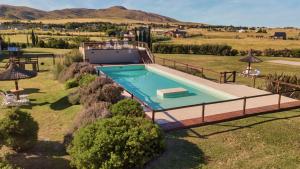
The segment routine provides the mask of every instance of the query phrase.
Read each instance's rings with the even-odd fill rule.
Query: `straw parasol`
[[[259,63],[264,62],[262,60],[254,56],[253,57],[252,50],[250,50],[248,54],[249,55],[245,57],[240,59],[239,61],[248,63],[248,69],[252,68],[251,67],[251,63]]]
[[[1,72],[0,73],[0,81],[15,81],[15,88],[17,92],[19,90],[18,81],[18,80],[23,79],[28,79],[37,76],[37,73],[33,71],[31,71],[25,70],[17,66],[16,63],[12,62],[10,62],[10,64],[8,68],[5,71]],[[17,97],[19,100],[19,93],[17,93]]]

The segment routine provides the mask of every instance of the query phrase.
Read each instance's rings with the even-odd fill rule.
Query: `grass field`
[[[150,169],[190,169],[194,168],[215,169],[234,169],[247,168],[251,169],[268,168],[286,168],[297,169],[300,165],[300,156],[299,152],[300,144],[300,137],[299,133],[300,129],[300,109],[286,112],[262,115],[245,119],[228,122],[185,130],[175,132],[167,133],[167,151],[159,158],[151,163],[147,168]],[[41,60],[46,64],[41,66],[42,71],[36,78],[20,81],[20,87],[25,88],[32,102],[32,106],[22,108],[22,110],[29,112],[38,122],[40,127],[39,134],[39,141],[36,147],[31,151],[14,155],[13,161],[27,169],[69,169],[68,161],[69,157],[64,151],[62,145],[63,135],[69,127],[76,113],[80,110],[81,106],[71,106],[67,101],[66,97],[70,91],[66,91],[63,84],[53,80],[51,71],[52,67],[50,58]],[[238,57],[197,56],[195,55],[161,55],[155,54],[161,57],[170,58],[195,64],[199,66],[203,65],[218,70],[239,70],[245,68],[246,65],[237,61]],[[278,72],[298,73],[299,68],[295,67],[273,64],[265,62],[254,66],[260,68],[265,73],[273,72],[275,67]],[[0,82],[0,89],[8,90],[14,87],[14,82]],[[287,58],[263,58],[264,60],[281,59]],[[0,113],[0,117],[4,114]]]
[[[26,48],[21,50],[25,51],[23,52],[30,53],[47,53],[60,54],[64,54],[69,52],[73,49],[63,49],[47,48]]]

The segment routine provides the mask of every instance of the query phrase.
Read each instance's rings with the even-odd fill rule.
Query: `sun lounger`
[[[14,94],[5,94],[5,92],[1,92],[1,94],[3,97],[2,106],[13,107],[21,106],[24,105],[28,105],[30,104],[30,100],[28,99],[28,95],[20,95],[20,99],[18,101],[17,98]]]

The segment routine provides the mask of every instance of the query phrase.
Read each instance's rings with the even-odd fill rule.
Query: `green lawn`
[[[66,97],[69,92],[64,89],[64,85],[58,82],[53,80],[51,69],[52,69],[52,59],[42,59],[40,60],[46,64],[39,67],[43,70],[38,75],[38,76],[32,79],[22,80],[19,83],[20,87],[25,89],[24,93],[29,94],[29,97],[32,103],[31,106],[22,107],[21,109],[30,113],[39,124],[39,142],[35,148],[27,154],[19,154],[13,158],[15,163],[19,164],[27,168],[64,168],[68,166],[67,157],[64,151],[62,143],[64,134],[69,128],[75,114],[80,110],[80,106],[71,106],[68,102]],[[0,82],[0,90],[8,90],[14,88],[14,82],[7,81],[9,82]],[[3,114],[1,110],[0,118]]]
[[[231,71],[236,71],[241,72],[247,69],[248,64],[238,61],[242,56],[223,56],[201,55],[195,55],[173,54],[155,54],[157,57],[169,59],[188,64],[193,65],[198,68],[202,67],[207,69],[211,69],[218,72]],[[259,69],[262,75],[266,75],[270,73],[275,73],[282,74],[280,73],[291,74],[296,74],[300,75],[299,70],[299,66],[294,66],[278,64],[267,62],[273,60],[283,60],[296,61],[300,62],[300,58],[293,58],[271,57],[259,57],[265,62],[254,64],[253,63],[251,67],[254,69]],[[253,79],[243,77],[239,75],[237,77],[237,83],[245,84],[251,86],[253,85]],[[220,76],[219,74],[209,72],[204,70],[204,75],[208,78],[218,81]],[[258,79],[256,83],[256,87],[263,87],[264,81]],[[173,62],[167,61],[166,60],[165,64],[173,67]],[[155,59],[158,63],[162,64],[162,59]],[[176,67],[181,67],[178,63]],[[185,69],[185,65],[181,68]]]
[[[23,49],[24,52],[31,53],[47,53],[60,54],[64,54],[69,52],[73,49],[62,49],[46,48],[27,48]]]
[[[239,120],[174,132],[167,133],[167,150],[161,157],[151,163],[147,168],[150,169],[171,169],[218,168],[222,169],[257,168],[299,168],[300,164],[300,155],[299,151],[300,147],[300,109],[290,111],[257,116]],[[20,87],[25,88],[32,102],[32,106],[21,109],[28,112],[38,121],[40,127],[39,134],[39,141],[36,147],[31,151],[21,154],[15,155],[13,159],[15,163],[29,169],[60,169],[71,168],[68,164],[68,157],[63,149],[62,142],[64,134],[68,129],[76,113],[80,110],[81,106],[71,106],[66,99],[69,92],[64,89],[64,85],[54,80],[51,73],[52,65],[52,59],[43,59],[44,65],[40,66],[42,70],[36,78],[20,81]],[[243,70],[246,66],[246,64],[238,62],[238,57],[201,56],[190,55],[158,55],[161,56],[195,64],[198,66],[203,66],[215,69],[219,71],[232,70]],[[281,72],[298,73],[299,68],[290,66],[278,65],[265,62],[254,66],[261,69],[263,73],[269,73],[274,71]],[[0,89],[8,90],[14,87],[14,82],[0,82]],[[286,59],[284,58],[263,58],[264,60],[279,59]],[[296,59],[287,59],[290,60],[298,60]]]

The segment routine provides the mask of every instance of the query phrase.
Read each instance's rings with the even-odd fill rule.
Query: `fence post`
[[[253,81],[253,86],[255,89],[256,85],[256,76],[254,76]]]
[[[224,72],[224,83],[227,83],[227,72]]]
[[[202,77],[204,77],[204,68],[202,67],[201,69]]]
[[[278,109],[282,108],[281,107],[281,103],[282,93],[280,91],[279,95],[278,104]]]
[[[165,64],[165,59],[163,57],[163,67]]]
[[[233,74],[233,83],[237,82],[236,81],[236,71],[234,71]]]
[[[223,72],[220,72],[220,76],[219,83],[222,83],[222,80]]]
[[[243,102],[243,115],[246,115],[246,103],[247,99],[248,98],[244,97]]]
[[[131,99],[134,99],[134,97],[132,93],[131,95]]]
[[[155,112],[156,111],[152,110],[152,122],[155,123]]]
[[[280,88],[279,90],[280,87],[280,83],[281,82],[277,81],[277,88],[276,86],[277,90],[276,88],[277,91],[275,92],[279,93]]]
[[[186,64],[186,70],[188,74],[189,69],[188,64]]]
[[[205,122],[205,103],[203,103],[202,108],[202,122]]]

